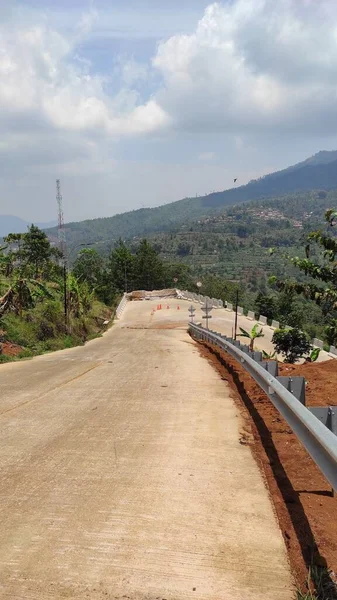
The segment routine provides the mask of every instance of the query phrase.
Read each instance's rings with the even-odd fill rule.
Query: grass
[[[331,577],[330,571],[326,568],[313,565],[309,570],[307,582],[306,583],[307,591],[303,592],[298,589],[297,592],[297,600],[337,600],[337,589]]]

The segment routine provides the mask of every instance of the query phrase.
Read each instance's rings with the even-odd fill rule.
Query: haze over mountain
[[[27,231],[27,227],[31,224],[24,220],[18,217],[10,215],[0,215],[0,237],[4,237],[10,233],[23,233]],[[46,229],[55,226],[56,222],[52,221],[47,223],[33,223],[42,229]]]
[[[276,197],[286,194],[314,190],[329,190],[337,188],[337,151],[321,151],[306,160],[281,171],[275,172],[242,186],[204,196],[185,199],[154,208],[136,210],[109,217],[70,223],[66,225],[67,238],[70,245],[81,242],[90,243],[118,240],[119,236],[124,239],[146,235],[161,231],[166,232],[190,223],[206,216],[222,212],[226,207],[253,200]],[[55,236],[56,230],[50,229],[49,233]]]

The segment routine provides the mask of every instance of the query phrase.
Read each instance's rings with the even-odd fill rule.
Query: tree
[[[186,242],[181,242],[178,244],[177,251],[177,255],[183,257],[189,255],[191,250],[191,245]]]
[[[191,274],[191,270],[189,266],[182,263],[167,263],[163,263],[164,285],[167,287],[177,287],[180,289],[190,289],[194,287]]]
[[[337,253],[337,238],[329,233],[324,233],[320,230],[311,232],[308,236],[305,249],[306,255],[305,259],[297,257],[291,259],[291,262],[301,270],[304,274],[317,282],[301,282],[277,281],[278,287],[288,293],[292,291],[314,301],[317,305],[321,307],[326,326],[326,333],[329,344],[335,344],[337,341],[337,263],[336,259]],[[337,225],[337,211],[333,209],[329,209],[325,214],[325,220],[331,228]],[[319,255],[317,259],[311,261],[310,256],[311,248],[314,243],[319,251]]]
[[[140,244],[139,248],[137,250],[135,260],[135,281],[138,289],[142,289],[151,290],[162,287],[164,272],[163,264],[158,255],[146,239],[143,239]]]
[[[273,296],[269,296],[261,293],[259,293],[256,298],[255,302],[255,306],[259,314],[267,317],[267,319],[273,319],[277,311],[277,305],[276,300]]]
[[[250,332],[248,332],[242,328],[240,327],[241,334],[239,334],[239,337],[245,337],[249,339],[250,341],[249,346],[249,350],[252,351],[254,350],[254,344],[256,339],[262,337],[264,337],[263,329],[258,330],[258,324],[256,323],[252,328]]]
[[[43,270],[48,264],[50,260],[52,252],[51,251],[51,246],[47,235],[35,225],[31,225],[26,234],[24,234],[21,252],[22,259],[25,264],[25,272],[33,268],[34,279],[37,279],[41,275]]]
[[[234,303],[236,300],[237,291],[242,299],[243,295],[243,288],[239,284],[214,275],[206,274],[202,279],[202,291],[203,295],[216,298],[223,300],[223,302],[228,301]]]
[[[284,325],[292,327],[302,328],[304,323],[304,318],[305,314],[303,310],[303,307],[299,305],[298,301],[295,301],[295,292],[291,289],[286,290],[282,290],[277,299],[276,306],[276,317],[279,322],[284,326]]]
[[[99,283],[101,278],[103,266],[103,259],[97,251],[96,249],[90,248],[83,248],[80,252],[74,264],[73,273],[80,282],[87,282],[94,289]]]
[[[312,349],[312,347],[306,334],[297,328],[292,328],[290,329],[280,329],[275,331],[273,335],[272,342],[274,345],[277,352],[283,354],[287,362],[292,364],[310,353]]]
[[[117,246],[112,251],[109,258],[108,268],[115,289],[120,292],[124,291],[128,291],[133,287],[134,271],[134,267],[135,259],[130,250],[120,238]]]

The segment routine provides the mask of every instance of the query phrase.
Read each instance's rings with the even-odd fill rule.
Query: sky
[[[241,184],[267,173],[296,163],[321,150],[337,150],[337,0],[227,0],[215,3],[199,0],[12,0],[0,0],[0,214],[16,215],[29,221],[47,221],[56,219],[55,180],[60,178],[66,221],[108,216],[142,207],[149,207],[232,187],[234,177]]]

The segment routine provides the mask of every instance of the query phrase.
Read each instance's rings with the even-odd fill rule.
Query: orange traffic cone
[[[167,307],[168,310],[170,308],[168,304]]]
[[[178,310],[180,310],[180,306],[178,304],[177,309]]]

